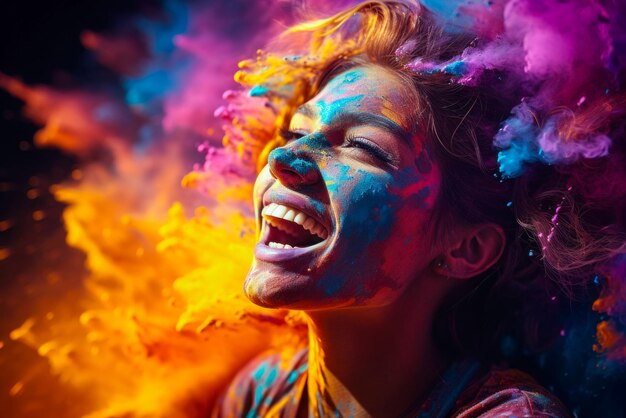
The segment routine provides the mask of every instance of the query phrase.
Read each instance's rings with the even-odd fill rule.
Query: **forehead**
[[[330,80],[318,94],[306,104],[310,107],[315,107],[322,123],[329,124],[337,113],[345,112],[367,112],[379,114],[390,119],[408,131],[412,130],[411,122],[415,106],[414,100],[407,85],[402,81],[400,77],[389,70],[380,66],[371,65],[354,68],[339,74]]]

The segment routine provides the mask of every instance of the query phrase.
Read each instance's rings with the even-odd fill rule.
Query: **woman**
[[[250,94],[279,98],[285,106],[277,110],[281,136],[267,146],[267,163],[258,176],[254,191],[259,239],[244,289],[247,297],[260,306],[304,311],[309,323],[309,347],[292,356],[277,352],[263,354],[241,371],[216,405],[214,416],[366,416],[379,417],[570,416],[557,399],[522,372],[491,366],[498,360],[501,337],[506,332],[537,348],[554,334],[547,321],[540,322],[528,312],[555,313],[554,286],[573,293],[577,281],[620,250],[622,242],[601,225],[586,225],[576,206],[575,176],[557,173],[553,167],[537,166],[519,178],[502,180],[492,142],[500,126],[525,91],[502,91],[507,74],[486,74],[472,85],[459,83],[459,66],[449,62],[477,41],[471,36],[443,32],[424,9],[400,1],[369,1],[327,19],[304,24],[288,31],[289,45],[309,45],[308,55],[278,59],[269,55],[247,65],[237,79],[245,84],[257,84]],[[602,240],[602,250],[584,252]],[[555,282],[547,279],[546,267],[554,273]]]

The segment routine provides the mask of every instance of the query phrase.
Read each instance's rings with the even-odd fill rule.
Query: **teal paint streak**
[[[364,96],[363,94],[354,96],[338,99],[329,104],[322,100],[319,101],[317,105],[320,111],[320,118],[321,122],[327,125],[331,123],[335,119],[337,114],[343,112],[346,107],[352,105],[358,107],[360,103]]]
[[[342,84],[351,84],[359,80],[363,77],[363,72],[360,68],[356,70],[352,70],[345,73],[343,78],[342,80]]]
[[[341,165],[337,164],[335,168],[338,168],[338,173],[335,179],[331,183],[327,183],[327,190],[331,193],[336,193],[339,191],[339,187],[345,187],[346,182],[352,181],[354,177],[348,174],[351,168],[350,166],[346,165]]]
[[[275,382],[278,376],[278,371],[276,367],[270,367],[269,361],[265,361],[259,365],[259,367],[253,372],[252,376],[256,382],[254,394],[254,408],[249,412],[254,412],[261,403],[264,395]]]

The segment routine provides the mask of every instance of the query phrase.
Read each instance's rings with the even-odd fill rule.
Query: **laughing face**
[[[412,118],[416,110],[414,98],[400,79],[390,71],[378,66],[363,66],[340,74],[333,79],[312,99],[299,108],[285,133],[287,144],[270,152],[267,165],[259,175],[255,185],[255,205],[260,233],[253,263],[245,283],[245,293],[254,302],[262,306],[309,310],[364,306],[380,306],[393,302],[403,291],[433,260],[429,222],[440,182],[440,172],[432,163],[420,135],[413,133]]]

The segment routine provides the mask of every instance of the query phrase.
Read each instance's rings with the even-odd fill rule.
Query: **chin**
[[[339,289],[331,295],[319,283],[324,282],[324,278],[308,274],[299,273],[285,270],[277,266],[255,260],[246,278],[244,285],[244,293],[249,300],[255,304],[266,308],[279,309],[288,309],[308,311],[332,310],[350,308],[373,308],[388,305],[397,297],[397,291],[384,287],[369,298],[359,298],[352,289]]]
[[[268,308],[283,309],[297,309],[307,299],[306,295],[311,293],[310,288],[311,278],[306,275],[285,271],[274,266],[266,266],[261,262],[255,261],[252,266],[248,274],[244,283],[244,293],[249,300],[257,305]]]
[[[346,302],[337,297],[330,297],[314,287],[315,278],[308,275],[282,271],[278,272],[276,268],[268,269],[260,268],[259,264],[255,262],[247,276],[244,285],[244,293],[249,300],[255,304],[266,308],[279,309],[310,310],[326,309],[346,305]]]

